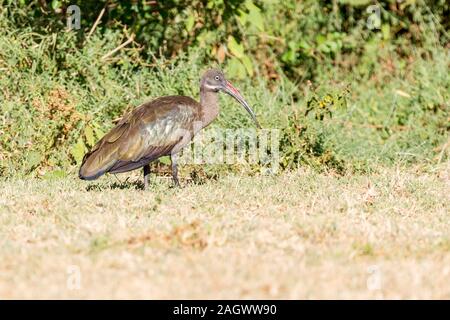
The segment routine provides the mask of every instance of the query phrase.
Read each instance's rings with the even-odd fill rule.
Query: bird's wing
[[[107,134],[102,138],[84,158],[80,171],[80,177],[87,179],[94,179],[106,172],[116,173],[129,171],[140,167],[170,152],[181,140],[192,134],[192,126],[199,116],[197,108],[193,99],[188,100],[174,97],[163,97],[142,105],[126,116]]]

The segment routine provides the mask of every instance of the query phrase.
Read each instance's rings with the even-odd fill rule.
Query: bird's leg
[[[148,164],[143,167],[144,175],[144,190],[146,190],[148,189],[150,174],[150,165]]]
[[[179,187],[180,185],[178,178],[177,158],[177,155],[175,154],[171,154],[171,158],[172,172],[173,179],[175,186]]]

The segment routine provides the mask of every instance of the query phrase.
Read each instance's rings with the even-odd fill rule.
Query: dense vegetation
[[[317,1],[193,0],[150,1],[140,0],[130,1],[0,0],[0,177],[31,175],[50,177],[73,172],[82,155],[126,111],[148,99],[167,94],[197,95],[199,74],[208,66],[219,66],[236,82],[255,109],[263,127],[281,129],[281,165],[285,169],[305,164],[321,170],[333,170],[338,173],[375,170],[378,164],[387,165],[402,163],[439,163],[449,157],[450,104],[449,5],[448,1],[379,1],[376,8],[367,0]],[[251,124],[247,116],[229,99],[222,99],[223,111],[214,126],[236,128]],[[70,4],[78,4],[81,10],[81,29],[68,31],[66,27],[66,10]],[[255,173],[258,168],[232,168]]]

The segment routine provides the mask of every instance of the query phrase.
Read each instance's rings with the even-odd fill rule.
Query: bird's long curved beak
[[[228,81],[226,81],[226,85],[224,88],[224,92],[230,95],[236,99],[247,111],[250,115],[255,123],[257,127],[261,129],[261,127],[258,121],[254,112],[250,107],[248,103],[245,100],[237,89]]]

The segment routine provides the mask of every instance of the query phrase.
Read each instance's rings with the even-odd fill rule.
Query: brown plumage
[[[84,180],[92,180],[96,179],[105,173],[121,173],[144,167],[144,182],[146,188],[148,184],[149,163],[163,156],[170,155],[172,163],[172,172],[175,184],[178,184],[176,158],[176,154],[191,141],[194,135],[217,117],[219,110],[217,92],[222,90],[236,98],[246,109],[251,115],[259,127],[253,112],[237,90],[227,81],[221,71],[213,69],[206,72],[201,81],[200,92],[200,103],[189,97],[183,96],[169,96],[161,97],[141,105],[122,118],[120,122],[95,145],[90,152],[85,155],[79,173],[79,177]]]
[[[95,179],[106,172],[117,173],[129,171],[140,167],[162,156],[168,155],[174,146],[181,141],[185,130],[193,134],[193,121],[201,121],[201,111],[199,103],[191,98],[182,96],[167,96],[143,104],[127,115],[107,134],[100,140],[84,158],[79,174],[87,180]]]

